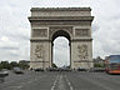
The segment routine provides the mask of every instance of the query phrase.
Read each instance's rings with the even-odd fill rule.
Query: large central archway
[[[69,51],[70,65],[71,68],[71,52],[70,54],[71,50],[71,46],[70,43],[71,39],[69,33],[67,31],[63,30],[59,30],[55,32],[54,33],[52,37],[52,41],[51,44],[52,42],[51,53],[52,54],[51,61],[52,59],[51,63],[53,64],[54,62],[52,61],[56,58],[53,57],[55,53],[54,51],[54,47],[53,49],[54,46],[54,42],[56,38],[57,40],[57,38],[62,36],[68,39],[69,43]],[[61,59],[62,59],[62,58],[61,57]]]

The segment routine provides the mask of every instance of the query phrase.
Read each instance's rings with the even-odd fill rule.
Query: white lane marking
[[[73,87],[68,79],[66,75],[64,76],[66,80],[68,85],[70,88],[70,90],[73,90]]]
[[[54,90],[56,85],[59,78],[59,75],[57,75],[52,87],[51,86],[51,90]]]

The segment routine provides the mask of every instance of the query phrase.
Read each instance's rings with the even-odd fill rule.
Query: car
[[[55,71],[55,69],[53,68],[48,68],[47,71]]]
[[[87,69],[85,68],[78,68],[77,71],[87,71]]]
[[[61,71],[70,72],[72,70],[68,68],[60,68],[59,70]]]
[[[58,68],[48,68],[45,70],[50,71],[60,71],[60,69]]]
[[[1,72],[6,76],[10,75],[9,74],[9,71],[6,69],[2,69]]]
[[[3,82],[4,82],[4,78],[9,75],[9,73],[7,69],[2,69],[0,72],[0,81]]]
[[[35,69],[34,70],[34,71],[39,72],[41,71],[42,73],[44,70],[45,69],[37,68]]]
[[[14,73],[19,74],[24,74],[23,70],[22,69],[18,67],[14,67],[13,70]]]

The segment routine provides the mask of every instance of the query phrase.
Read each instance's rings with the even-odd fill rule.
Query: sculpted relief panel
[[[78,45],[77,50],[78,48],[78,57],[81,59],[79,60],[84,60],[88,59],[88,46],[84,44],[82,45]]]
[[[47,37],[47,29],[33,29],[32,36],[33,37]]]
[[[36,45],[35,49],[35,53],[34,53],[37,59],[43,59],[44,57],[44,46],[42,45]]]
[[[89,36],[89,29],[75,29],[75,36],[80,37]]]

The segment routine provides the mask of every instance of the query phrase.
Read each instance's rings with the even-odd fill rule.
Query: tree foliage
[[[94,67],[105,67],[104,61],[99,55],[98,57],[93,59],[94,61]]]
[[[54,68],[58,68],[56,64],[53,63],[52,66]]]
[[[30,62],[23,60],[22,59],[19,63],[19,67],[23,69],[28,69],[29,68],[29,64],[28,63]]]
[[[105,65],[103,64],[94,64],[94,67],[105,67]]]
[[[14,61],[10,62],[10,63],[7,61],[1,61],[0,64],[0,71],[2,69],[6,69],[10,70],[14,68],[15,67],[19,67],[23,69],[28,69],[29,67],[29,61],[22,60],[18,62]]]

